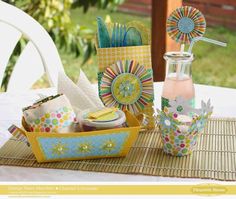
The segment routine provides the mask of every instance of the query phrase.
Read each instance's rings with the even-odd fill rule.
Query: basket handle
[[[8,128],[8,130],[17,140],[25,143],[29,146],[30,146],[30,145],[27,138],[25,131],[21,129],[15,125],[14,124],[12,125]]]

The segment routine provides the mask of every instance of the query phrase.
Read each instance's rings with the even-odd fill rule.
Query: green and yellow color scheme
[[[130,112],[126,111],[125,112],[128,127],[124,128],[120,128],[105,130],[86,132],[58,133],[34,132],[30,132],[24,131],[24,135],[25,134],[31,146],[33,152],[36,158],[39,163],[44,162],[51,162],[69,160],[92,159],[99,158],[118,157],[125,156],[129,151],[132,145],[135,141],[139,133],[140,127],[138,120]],[[27,129],[24,120],[22,125]]]
[[[128,110],[136,115],[145,114],[148,121],[144,128],[149,129],[153,129],[155,126],[155,124],[153,116],[154,112],[153,108],[154,106],[153,102],[154,96],[151,91],[153,88],[152,72],[151,53],[151,49],[150,45],[144,45],[140,46],[119,47],[105,48],[97,48],[98,62],[99,66],[98,81],[99,91],[99,95],[106,107],[107,106],[115,106],[123,110]],[[119,72],[113,68],[114,64],[118,64]],[[142,72],[137,72],[135,68],[139,68]],[[124,64],[116,63],[120,61]],[[133,61],[133,62],[137,64],[129,64]],[[145,71],[142,70],[143,65]],[[115,78],[110,79],[111,76]],[[142,87],[145,89],[144,91]]]

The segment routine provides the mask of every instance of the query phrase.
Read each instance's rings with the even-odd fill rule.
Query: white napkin
[[[95,91],[91,84],[84,74],[83,71],[80,71],[80,76],[78,85],[77,85],[64,73],[60,72],[58,78],[58,93],[62,93],[66,95],[73,107],[74,108],[78,111],[82,111],[87,109],[91,109],[103,107],[104,106]]]
[[[77,83],[78,87],[82,89],[93,102],[96,106],[97,108],[101,108],[104,107],[104,106],[93,86],[91,84],[82,70],[80,70],[80,73],[79,78]]]

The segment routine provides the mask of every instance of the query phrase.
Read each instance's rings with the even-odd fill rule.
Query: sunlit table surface
[[[172,178],[153,176],[136,175],[116,174],[106,173],[90,172],[66,170],[52,169],[30,168],[7,166],[0,166],[0,181],[56,181],[91,182],[108,181],[119,182],[123,181],[142,182],[142,181],[149,182],[190,182],[188,181],[197,182],[215,182],[211,180],[196,179]],[[22,114],[21,108],[29,105],[39,98],[39,94],[50,95],[56,93],[56,89],[52,88],[47,89],[42,89],[25,92],[11,93],[0,93],[0,147],[11,137],[7,130],[9,126],[13,123],[20,126],[20,122]],[[213,107],[214,105],[214,111],[213,116],[222,117],[236,117],[236,89],[199,85],[195,85],[196,99],[196,106],[200,105],[201,100],[208,100],[210,97]],[[163,83],[154,83],[155,95],[155,107],[160,108],[162,87]],[[97,88],[97,85],[93,86]]]

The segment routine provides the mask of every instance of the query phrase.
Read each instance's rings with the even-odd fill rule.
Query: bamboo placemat
[[[209,120],[204,133],[200,138],[195,150],[192,155],[183,157],[173,157],[165,154],[162,150],[162,145],[160,135],[160,133],[156,130],[141,132],[135,144],[131,149],[128,155],[124,158],[117,158],[75,161],[67,161],[55,163],[37,163],[29,147],[13,139],[9,140],[0,150],[0,165],[6,165],[32,167],[78,170],[102,172],[107,172],[129,174],[138,174],[158,176],[178,177],[189,178],[205,178],[230,181],[236,181],[236,119],[225,119],[215,118]]]

